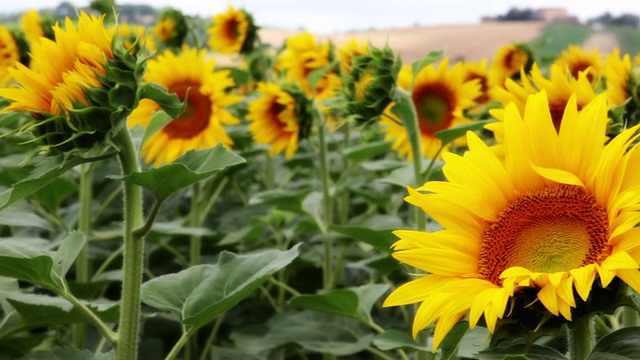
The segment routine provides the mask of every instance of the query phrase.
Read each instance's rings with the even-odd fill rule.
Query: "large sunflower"
[[[249,114],[245,117],[251,121],[248,128],[255,142],[259,144],[269,145],[269,154],[274,155],[283,151],[287,159],[291,158],[295,153],[298,147],[298,143],[304,129],[310,127],[310,116],[305,117],[304,97],[300,89],[298,95],[273,83],[258,83],[258,89],[259,97],[248,105]]]
[[[464,117],[463,111],[475,104],[474,99],[480,95],[480,86],[477,80],[473,81],[465,81],[463,70],[460,63],[449,69],[449,59],[445,58],[438,66],[428,65],[421,70],[416,77],[411,95],[418,117],[421,139],[422,153],[425,158],[433,158],[436,154],[441,145],[441,141],[433,135],[437,132],[470,121]],[[393,142],[392,147],[401,155],[411,159],[411,147],[408,140],[405,127],[386,116],[382,116],[380,122],[386,135],[385,139]],[[405,67],[399,72],[398,86],[406,89],[411,83],[411,72],[410,67]]]
[[[622,133],[606,145],[607,108],[604,96],[600,96],[579,113],[574,97],[568,104],[559,133],[555,131],[545,92],[529,97],[523,119],[515,105],[507,106],[504,120],[506,131],[504,160],[499,159],[490,148],[471,132],[467,135],[470,150],[463,155],[445,154],[444,172],[449,182],[430,181],[417,189],[409,188],[408,202],[428,212],[445,229],[432,233],[409,230],[396,230],[395,258],[429,273],[397,288],[385,301],[385,307],[421,302],[414,319],[413,335],[435,321],[434,350],[452,326],[468,312],[470,327],[474,327],[483,315],[487,327],[493,333],[497,321],[510,313],[509,301],[524,292],[532,293],[550,314],[572,320],[572,310],[579,301],[587,301],[597,278],[600,286],[607,287],[615,277],[640,291],[640,230],[634,226],[640,221],[639,205],[640,199],[640,168],[629,165],[640,160],[640,150],[633,144],[637,127]]]
[[[209,38],[209,45],[212,50],[222,53],[245,53],[251,50],[256,34],[256,28],[250,15],[245,10],[236,10],[233,6],[229,6],[228,10],[213,17],[211,26],[208,30]]]
[[[238,97],[227,94],[226,90],[234,85],[234,81],[229,75],[229,71],[214,71],[215,65],[214,60],[206,60],[206,51],[193,48],[183,47],[181,52],[176,54],[168,49],[156,58],[149,61],[143,81],[157,83],[167,88],[168,92],[177,94],[182,101],[186,101],[186,111],[147,140],[141,150],[146,162],[153,162],[157,165],[169,163],[190,150],[210,147],[220,142],[226,146],[231,146],[233,142],[224,129],[224,124],[235,124],[240,121],[224,108],[238,101]],[[151,100],[143,99],[128,119],[129,126],[147,126],[153,113],[161,108]]]
[[[30,51],[32,59],[30,69],[18,62],[15,69],[9,70],[13,77],[23,87],[1,90],[0,95],[12,100],[12,104],[7,107],[5,111],[16,110],[36,113],[40,112],[55,115],[61,115],[79,105],[88,105],[88,100],[85,93],[85,89],[102,87],[99,77],[106,75],[106,68],[107,60],[114,57],[111,47],[112,38],[105,29],[103,23],[104,17],[95,17],[81,12],[77,26],[67,17],[64,30],[59,25],[54,25],[55,41],[42,37],[40,41],[33,43]]]
[[[579,78],[579,72],[588,71],[588,78],[593,81],[598,81],[603,70],[603,65],[602,56],[597,49],[586,50],[577,45],[570,45],[567,49],[563,50],[554,63],[564,69],[568,69],[574,78]]]

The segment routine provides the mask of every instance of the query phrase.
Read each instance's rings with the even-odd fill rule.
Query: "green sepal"
[[[156,83],[148,83],[141,86],[138,91],[139,99],[149,99],[155,102],[170,116],[175,119],[186,109],[186,102],[182,102],[178,96],[175,93],[171,94],[168,93],[167,89]]]

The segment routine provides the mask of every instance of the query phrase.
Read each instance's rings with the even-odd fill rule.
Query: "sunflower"
[[[445,163],[443,170],[449,182],[431,181],[416,189],[410,188],[406,201],[428,212],[445,229],[431,233],[409,230],[397,230],[394,258],[429,273],[399,287],[386,300],[383,306],[395,306],[421,302],[414,319],[413,335],[436,321],[433,349],[437,349],[446,334],[468,311],[470,328],[474,327],[483,315],[487,328],[493,333],[498,320],[508,316],[510,300],[523,293],[532,291],[548,313],[569,320],[580,301],[587,301],[597,278],[602,288],[607,287],[616,277],[640,292],[640,228],[634,228],[640,220],[640,190],[637,185],[640,180],[640,168],[626,165],[639,161],[640,152],[635,144],[637,127],[624,132],[606,145],[607,111],[605,96],[600,96],[578,113],[575,96],[569,101],[559,133],[555,130],[545,91],[529,97],[523,118],[515,105],[508,105],[505,112],[505,157],[502,161],[472,132],[467,133],[470,150],[462,156],[449,153],[444,155]]]
[[[489,75],[487,69],[487,60],[485,59],[479,62],[467,61],[462,61],[462,66],[464,70],[464,81],[470,81],[478,79],[481,87],[481,93],[478,97],[474,99],[476,103],[480,104],[484,104],[490,101],[491,99],[489,95]]]
[[[630,96],[630,86],[629,82],[632,66],[629,53],[621,56],[619,49],[616,48],[612,54],[608,54],[606,60],[606,65],[604,71],[609,97],[612,105],[619,105],[625,102]]]
[[[544,90],[547,94],[549,106],[556,129],[559,129],[561,123],[564,110],[571,96],[575,94],[579,111],[597,96],[595,86],[589,79],[586,72],[581,72],[576,79],[561,66],[557,64],[553,64],[550,68],[550,78],[548,79],[543,76],[535,62],[530,73],[531,79],[527,76],[523,72],[519,83],[510,79],[506,79],[504,88],[497,86],[491,89],[492,97],[498,100],[504,105],[514,101],[522,116],[524,114],[525,104],[529,95],[540,92]],[[496,122],[486,126],[494,132],[499,141],[502,137],[502,123]]]
[[[588,78],[592,81],[598,81],[603,70],[603,65],[602,56],[596,49],[588,50],[583,49],[579,46],[575,45],[570,45],[567,49],[563,50],[554,63],[558,65],[562,68],[568,69],[574,78],[578,78],[581,71],[588,71]]]
[[[148,139],[143,145],[141,152],[147,163],[154,162],[155,166],[172,162],[180,156],[192,149],[201,149],[213,146],[219,142],[228,147],[234,144],[222,125],[240,122],[224,108],[238,101],[238,97],[226,93],[227,89],[235,85],[228,71],[214,71],[215,63],[213,59],[206,60],[206,51],[184,46],[180,53],[176,54],[169,49],[154,59],[149,60],[143,81],[157,83],[167,88],[168,92],[177,94],[180,99],[186,102],[186,110],[180,115]],[[159,105],[151,100],[143,99],[138,106],[131,114],[127,122],[131,128],[137,125],[147,127],[154,112],[160,109]]]
[[[209,45],[211,49],[220,53],[249,53],[253,48],[254,42],[257,36],[257,29],[254,24],[252,16],[244,10],[236,10],[233,6],[229,6],[228,10],[213,17],[211,26],[208,30],[209,38]]]
[[[31,43],[38,41],[40,37],[46,37],[50,39],[54,38],[52,26],[53,26],[53,20],[47,17],[43,19],[39,13],[34,9],[30,9],[29,11],[23,14],[20,18],[21,29],[24,33],[27,40]]]
[[[318,70],[331,64],[331,49],[329,43],[319,44],[313,36],[309,32],[305,32],[288,38],[285,45],[285,49],[278,58],[276,64],[276,69],[285,71],[287,80],[301,85],[307,96],[316,98],[318,100],[327,99],[336,96],[336,91],[340,88],[342,83],[338,75],[334,71],[329,71],[312,87],[307,78],[312,71]]]
[[[528,73],[533,63],[532,55],[529,49],[523,44],[510,44],[499,48],[493,60],[489,74],[490,86],[504,86],[504,81],[507,79],[512,78],[516,80],[520,77],[522,68],[524,69],[524,73]]]
[[[32,59],[30,69],[18,62],[15,70],[9,70],[14,78],[23,87],[1,90],[0,95],[14,101],[4,111],[16,110],[57,115],[61,115],[78,106],[85,106],[89,104],[84,89],[102,87],[99,77],[106,75],[106,67],[108,59],[114,58],[111,46],[112,39],[108,34],[103,25],[104,17],[97,17],[81,12],[77,28],[68,17],[65,22],[65,30],[58,25],[54,25],[55,41],[45,38],[32,44],[31,53]]]
[[[20,53],[16,39],[10,31],[4,27],[0,25],[0,87],[4,87],[7,85],[11,78],[9,71],[20,59]]]
[[[283,151],[287,159],[291,158],[297,150],[300,138],[306,135],[311,125],[311,116],[309,112],[310,103],[300,89],[289,87],[285,88],[272,83],[259,83],[257,89],[259,97],[248,104],[248,118],[251,122],[248,128],[255,142],[259,144],[270,145],[268,153],[272,156]]]
[[[452,69],[448,69],[449,59],[445,58],[438,66],[428,65],[421,70],[416,77],[411,95],[417,113],[421,137],[422,154],[427,158],[433,158],[441,147],[441,141],[433,135],[439,131],[470,121],[464,117],[463,111],[475,104],[474,99],[480,95],[480,84],[476,81],[465,81],[462,66],[458,62]],[[384,140],[393,141],[392,148],[396,150],[400,156],[405,156],[411,161],[411,148],[407,138],[406,130],[404,126],[386,117],[381,117],[380,123],[386,135]],[[405,67],[399,72],[398,86],[406,89],[411,83],[411,67]]]
[[[185,17],[180,11],[169,8],[162,12],[153,30],[160,43],[164,46],[169,47],[180,48],[182,45],[187,34],[188,29]]]

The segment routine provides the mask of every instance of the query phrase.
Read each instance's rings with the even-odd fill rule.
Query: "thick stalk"
[[[79,198],[79,207],[78,230],[85,234],[87,241],[79,253],[75,263],[76,271],[76,281],[79,283],[88,283],[90,276],[88,250],[90,233],[91,215],[92,186],[91,163],[80,165]],[[74,343],[76,347],[80,349],[84,348],[85,336],[87,328],[85,324],[74,324]]]
[[[325,224],[324,228],[328,229],[332,222],[332,200],[330,192],[330,180],[328,158],[328,148],[326,140],[326,125],[323,116],[319,110],[315,109],[314,114],[315,116],[314,123],[317,124],[319,145],[320,175],[322,184],[323,202],[323,212]],[[331,238],[325,235],[324,242],[323,282],[323,289],[328,290],[333,287],[332,254],[333,244]]]
[[[120,315],[118,330],[118,343],[116,353],[116,360],[135,360],[137,356],[138,337],[140,318],[140,293],[143,270],[144,238],[134,236],[134,231],[143,225],[142,192],[139,186],[125,181],[123,191],[124,215],[124,230],[123,239],[124,243],[123,262],[123,278]],[[123,127],[116,135],[113,140],[119,149],[118,157],[120,162],[122,174],[126,175],[139,171],[138,157],[130,135],[127,129]]]
[[[267,190],[271,190],[274,189],[275,185],[275,169],[274,160],[270,153],[267,150],[265,157],[266,155],[265,164],[265,186]]]
[[[594,343],[594,329],[591,314],[586,314],[579,317],[575,318],[569,331],[570,360],[585,360],[593,349]]]
[[[190,215],[189,220],[189,225],[193,227],[197,227],[201,225],[200,222],[201,215],[200,212],[200,195],[201,191],[199,182],[192,185],[193,198],[192,196]],[[190,266],[194,266],[200,264],[201,260],[201,236],[193,235],[190,240]]]

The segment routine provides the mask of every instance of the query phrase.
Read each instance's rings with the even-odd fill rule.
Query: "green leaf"
[[[393,235],[391,230],[374,230],[366,227],[348,226],[344,226],[332,225],[331,229],[339,233],[352,238],[358,241],[361,241],[373,246],[378,250],[390,253],[391,251],[390,246],[398,240],[397,236]]]
[[[349,288],[357,294],[359,302],[358,305],[358,310],[360,317],[366,319],[371,320],[371,316],[370,314],[373,307],[383,294],[389,290],[389,284],[369,284],[357,287]]]
[[[274,189],[257,193],[249,199],[249,205],[267,204],[275,206],[279,209],[297,212],[302,212],[301,205],[302,201],[311,191],[307,189],[304,189],[295,191],[279,189]]]
[[[74,348],[68,347],[63,348],[59,347],[55,347],[44,351],[37,351],[22,358],[19,360],[111,360],[115,359],[115,353],[111,352],[100,354],[95,354],[88,350],[84,349],[82,350]]]
[[[256,354],[288,344],[296,344],[309,351],[331,354],[338,356],[347,356],[360,352],[370,345],[374,335],[363,325],[356,320],[340,316],[309,311],[291,312],[276,315],[265,324],[247,327],[231,336],[237,347]]]
[[[350,290],[340,289],[342,290],[331,290],[319,295],[300,295],[295,297],[290,300],[290,305],[301,308],[346,316],[355,318],[359,318],[358,309],[359,302],[357,294]]]
[[[314,221],[322,233],[326,233],[326,225],[324,221],[323,210],[323,194],[318,191],[313,191],[306,196],[303,200],[301,205],[304,212],[310,216]]]
[[[412,69],[413,77],[415,79],[422,69],[427,66],[433,63],[442,57],[444,51],[440,50],[441,51],[432,51],[422,58],[413,62],[411,65]]]
[[[32,209],[24,204],[18,203],[5,209],[0,217],[0,225],[27,227],[35,227],[43,229],[48,229],[48,224],[44,219],[34,213]]]
[[[421,346],[413,339],[409,333],[395,329],[391,329],[386,331],[383,333],[376,336],[373,340],[373,344],[380,349],[386,351],[398,349],[412,349],[420,351],[426,351],[431,352],[431,349],[426,347]]]
[[[389,152],[391,148],[391,143],[384,141],[379,141],[377,142],[367,143],[361,144],[344,149],[343,153],[350,161],[355,162],[362,162],[373,158],[377,156],[385,154]]]
[[[8,243],[0,242],[0,276],[4,276],[52,288],[58,288],[58,284],[52,278],[51,273],[53,266],[53,254],[45,250],[35,249],[25,246],[20,246]]]
[[[163,111],[157,111],[153,113],[153,114],[148,124],[144,129],[144,131],[141,142],[141,146],[145,144],[148,139],[167,125],[174,119]]]
[[[457,349],[461,341],[469,329],[468,321],[463,321],[456,324],[447,334],[440,345],[440,349],[442,350],[441,360],[451,360],[455,359],[458,353]]]
[[[503,347],[490,349],[479,352],[476,356],[479,360],[501,360],[509,356],[509,359],[538,360],[568,360],[565,356],[553,348],[536,344],[528,345],[521,343]]]
[[[216,264],[195,266],[177,273],[161,276],[147,282],[142,287],[142,299],[147,305],[175,313],[186,324],[199,327],[207,323],[228,310],[249,295],[268,279],[271,275],[286,266],[299,255],[298,245],[287,251],[267,250],[250,254],[238,255],[227,252],[221,253]]]
[[[169,94],[167,89],[156,83],[146,83],[139,88],[139,98],[142,99],[146,98],[154,101],[172,118],[177,118],[186,108],[186,102],[181,102],[179,98],[176,94]]]
[[[447,144],[464,135],[469,131],[474,131],[482,129],[485,125],[496,121],[494,120],[481,120],[459,125],[448,129],[439,131],[434,134],[435,137],[441,140],[443,144]]]
[[[68,301],[60,297],[33,294],[19,293],[3,293],[6,298],[20,315],[23,324],[31,327],[40,326],[49,326],[73,323],[83,323],[87,322],[86,316],[78,310]],[[105,301],[101,303],[95,302],[84,302],[88,307],[103,320],[107,322],[117,322],[119,315],[119,304],[116,302],[109,302]]]
[[[51,157],[46,159],[37,165],[27,178],[19,181],[10,188],[0,192],[0,210],[4,209],[10,205],[23,198],[32,194],[53,181],[66,172],[76,166],[88,160],[79,157],[75,157],[67,160],[61,163],[59,158]]]
[[[587,360],[614,359],[637,359],[640,352],[640,329],[639,325],[634,327],[625,327],[608,334],[598,341],[592,350]]]
[[[227,150],[220,143],[214,147],[200,150],[192,150],[178,158],[175,162],[159,167],[140,172],[135,172],[123,177],[116,177],[141,186],[150,190],[161,202],[174,193],[188,186],[205,179],[222,170],[227,167],[246,162],[243,158]]]
[[[86,237],[83,232],[76,231],[72,231],[61,243],[57,251],[53,257],[54,265],[54,272],[62,278],[64,278],[68,271],[74,263],[78,255],[86,244]]]
[[[74,182],[64,177],[59,177],[32,194],[32,198],[41,203],[50,213],[56,213],[64,201],[77,192],[77,184]]]

